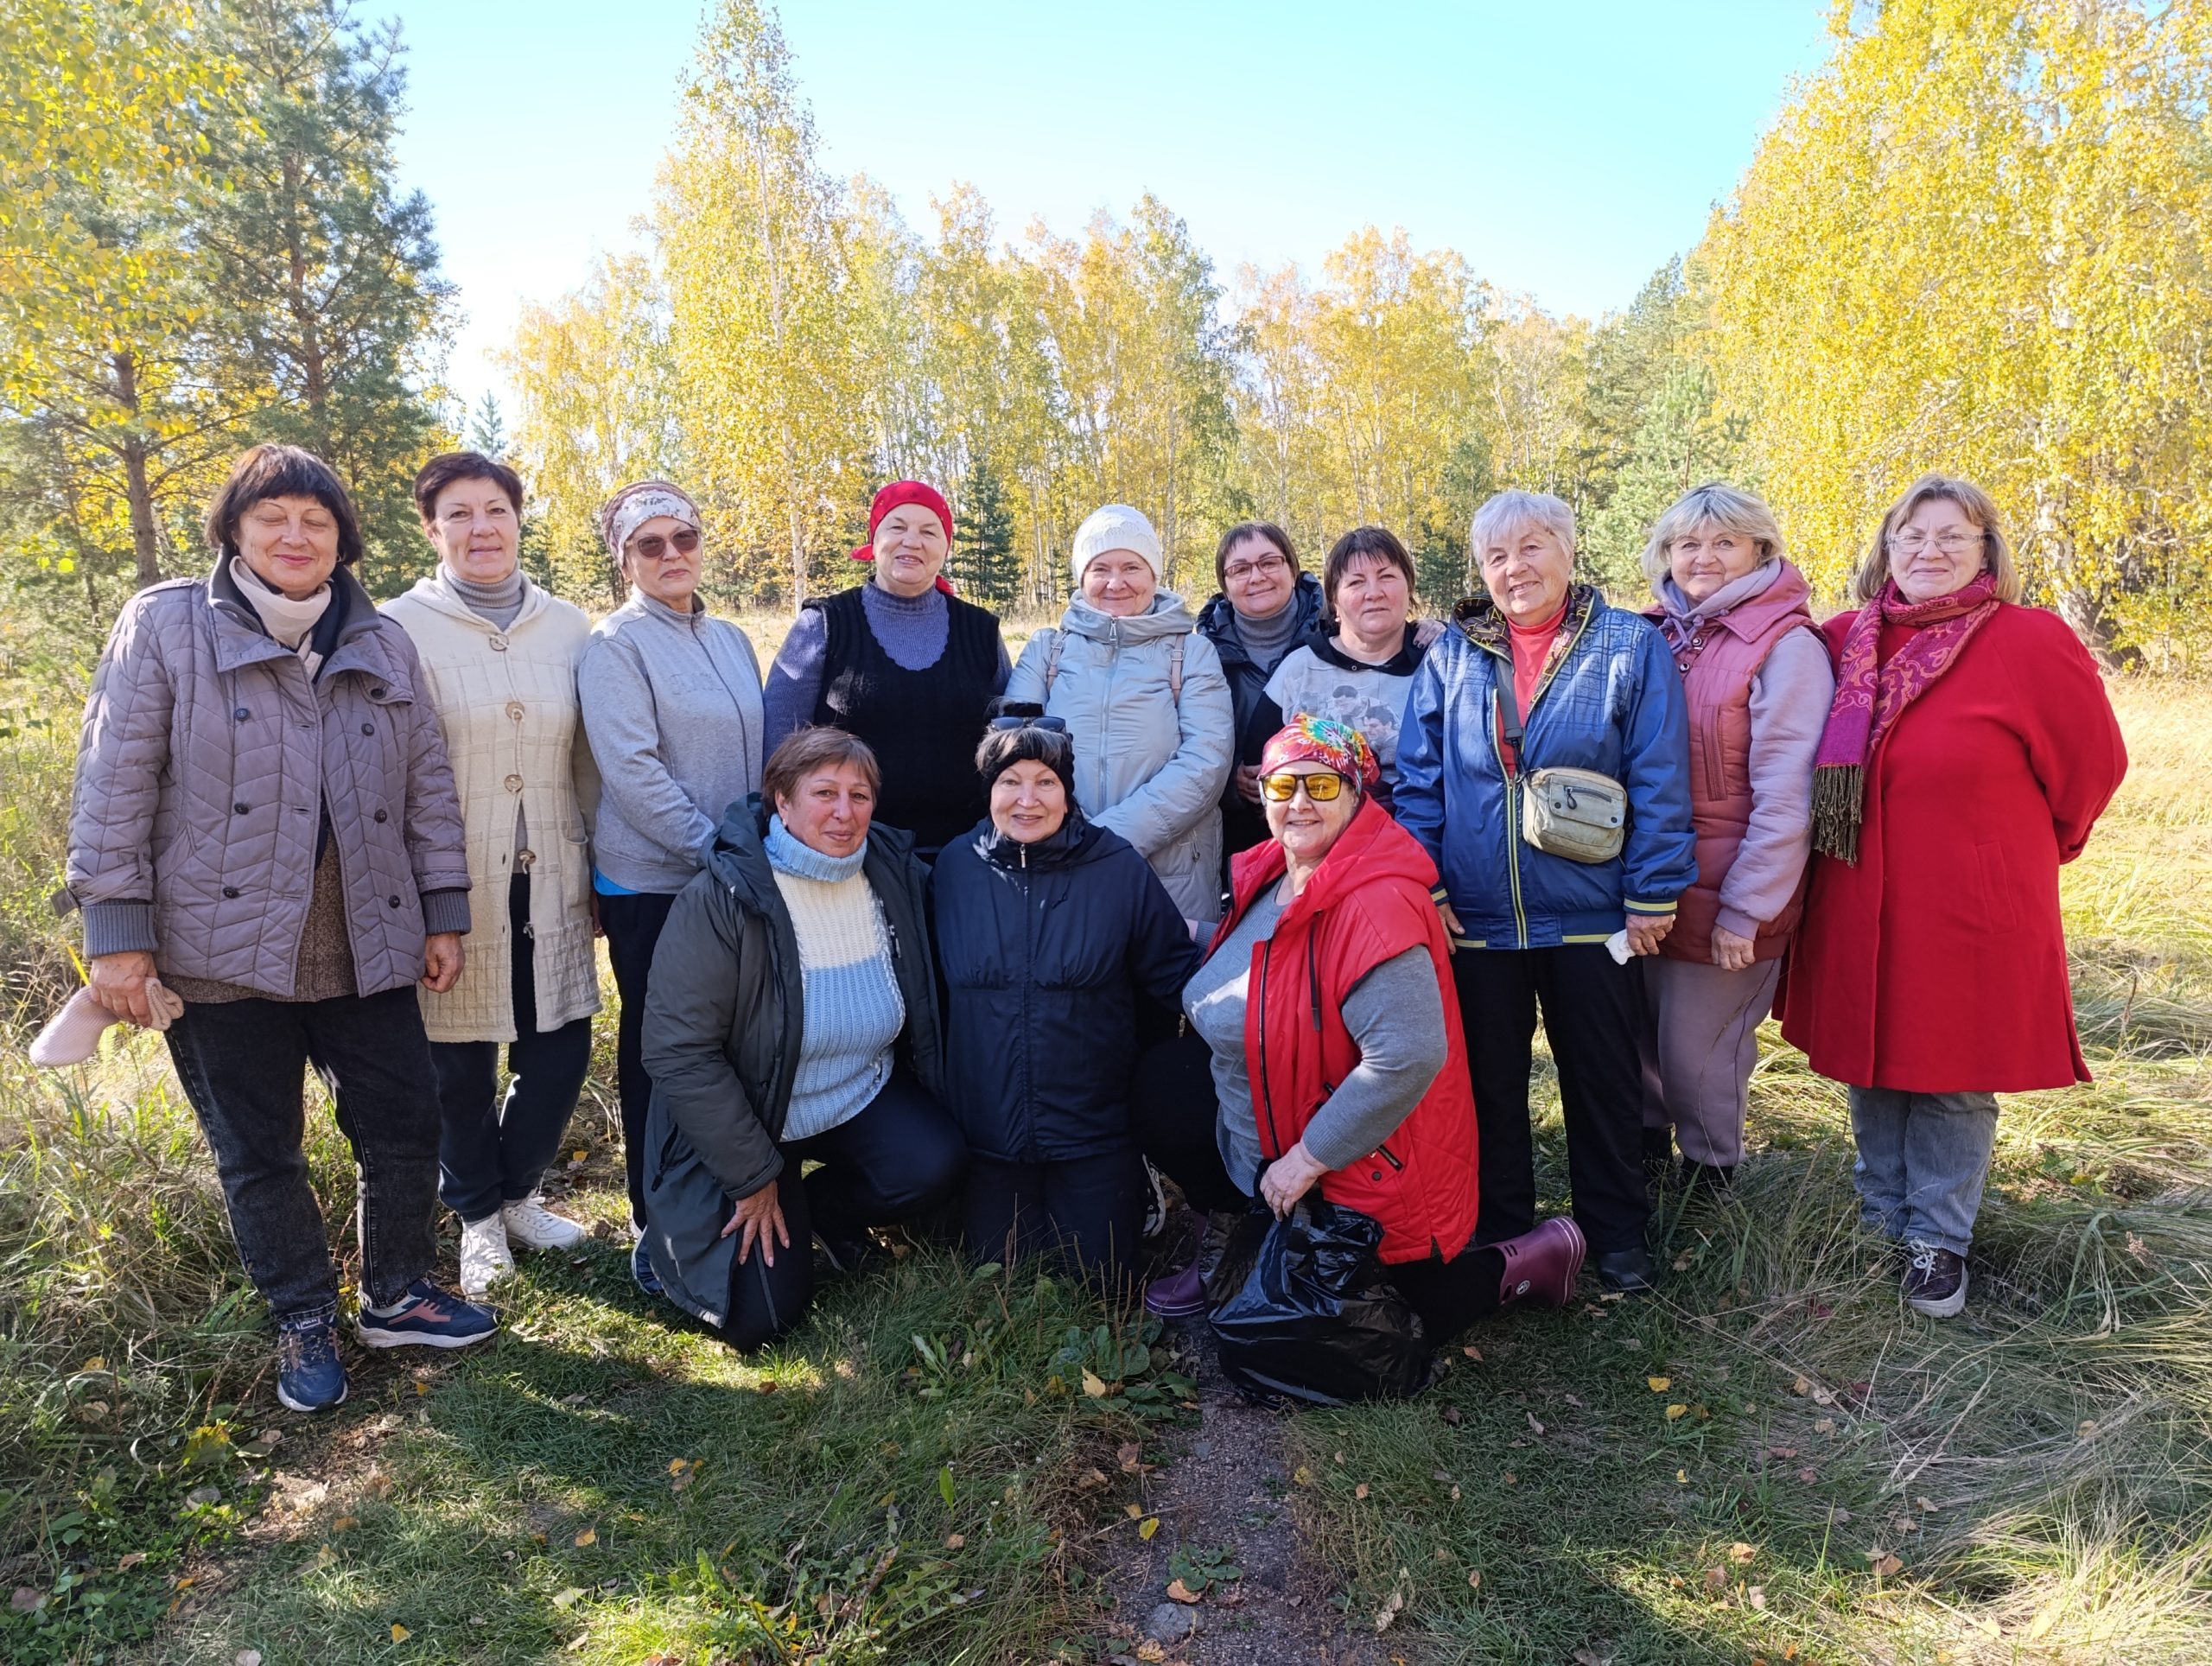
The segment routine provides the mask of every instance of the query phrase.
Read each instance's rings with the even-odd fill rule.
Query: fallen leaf
[[[1739,1567],[1747,1565],[1754,1559],[1758,1548],[1746,1542],[1736,1542],[1730,1546],[1729,1555],[1731,1561]]]
[[[1087,1397],[1103,1398],[1108,1396],[1108,1387],[1103,1379],[1092,1370],[1086,1369],[1082,1371],[1081,1379],[1083,1391]]]
[[[1669,1421],[1678,1421],[1688,1413],[1688,1408],[1685,1403],[1675,1402],[1668,1405],[1665,1409],[1665,1416]]]
[[[1467,1583],[1471,1588],[1479,1588],[1482,1581],[1482,1574],[1479,1569],[1470,1570],[1467,1578]]]
[[[358,1519],[351,1515],[345,1515],[334,1519],[330,1524],[330,1531],[334,1536],[348,1530],[358,1525]]]
[[[956,1532],[947,1536],[944,1542],[944,1548],[956,1551],[964,1548],[966,1542],[963,1535]]]
[[[1344,1455],[1340,1450],[1333,1453],[1333,1463],[1341,1466],[1345,1461]]]
[[[681,1457],[670,1459],[667,1471],[672,1475],[679,1475],[692,1466],[690,1459]]]
[[[1647,1377],[1647,1385],[1653,1393],[1663,1393],[1671,1388],[1671,1377],[1654,1375]]]
[[[1795,1380],[1792,1385],[1792,1393],[1802,1396],[1810,1393],[1812,1386],[1810,1381],[1807,1377],[1800,1375]]]
[[[318,1568],[326,1567],[334,1564],[338,1561],[337,1553],[327,1543],[318,1548],[313,1565]]]
[[[1463,1412],[1456,1406],[1446,1406],[1440,1413],[1441,1419],[1448,1425],[1456,1427],[1461,1424],[1464,1420]]]
[[[1502,1478],[1503,1484],[1508,1486],[1517,1486],[1517,1477],[1516,1473],[1510,1471],[1503,1472]]]
[[[1090,1491],[1103,1488],[1108,1485],[1108,1478],[1101,1469],[1094,1467],[1086,1471],[1077,1480],[1076,1484],[1079,1491]]]
[[[21,1614],[35,1612],[41,1604],[43,1593],[29,1587],[16,1587],[12,1593],[10,1605],[12,1612]]]
[[[118,1572],[126,1572],[142,1564],[146,1559],[147,1553],[140,1550],[124,1554],[120,1559],[118,1565]]]
[[[1745,1595],[1747,1603],[1754,1611],[1764,1612],[1765,1606],[1765,1599],[1763,1587],[1752,1587],[1747,1589]]]
[[[1370,1496],[1370,1486],[1364,1483],[1359,1483],[1355,1489],[1355,1497],[1358,1500],[1364,1500]]]
[[[1143,1513],[1141,1506],[1136,1504],[1131,1503],[1123,1504],[1125,1515],[1128,1518],[1134,1520],[1141,1517]]]
[[[1451,1488],[1449,1496],[1452,1501],[1459,1501],[1462,1495],[1460,1486],[1454,1484]]]
[[[1294,1484],[1302,1486],[1309,1486],[1313,1484],[1314,1477],[1310,1469],[1301,1466],[1294,1470],[1293,1478]]]
[[[595,1529],[588,1527],[574,1536],[573,1544],[578,1548],[586,1548],[597,1542]]]
[[[1887,1555],[1875,1564],[1873,1571],[1878,1575],[1884,1577],[1893,1576],[1901,1571],[1904,1565],[1895,1555]]]
[[[1471,1345],[1465,1345],[1462,1349],[1463,1355],[1469,1359],[1479,1363],[1484,1359],[1482,1351],[1478,1346]]]
[[[1815,1404],[1825,1408],[1834,1405],[1835,1396],[1825,1388],[1815,1388],[1811,1396]]]
[[[1526,1414],[1528,1424],[1534,1434],[1540,1436],[1545,1434],[1545,1426],[1531,1413]]]
[[[1403,1606],[1404,1599],[1402,1590],[1395,1589],[1376,1612],[1374,1618],[1375,1629],[1378,1634],[1389,1629]]]
[[[1812,1427],[1815,1433],[1825,1434],[1833,1432],[1835,1426],[1834,1420],[1831,1417],[1824,1416],[1815,1421]]]
[[[1138,1533],[1141,1540],[1148,1541],[1154,1537],[1159,1529],[1160,1524],[1158,1517],[1147,1517],[1139,1523]]]
[[[233,1666],[262,1666],[263,1657],[261,1651],[250,1648],[238,1650],[233,1656]]]
[[[1686,1469],[1677,1468],[1676,1478],[1678,1485],[1687,1485],[1688,1478]]]
[[[1577,1408],[1582,1408],[1584,1403],[1578,1396],[1572,1393],[1566,1393],[1561,1396],[1566,1403]]]
[[[553,1605],[557,1608],[565,1610],[571,1607],[586,1594],[581,1587],[571,1587],[563,1589],[552,1599]]]
[[[397,1622],[392,1622],[390,1627],[391,1639],[395,1643],[404,1642],[411,1637],[412,1633],[406,1626]]]
[[[1143,1467],[1141,1461],[1141,1446],[1135,1442],[1128,1442],[1117,1447],[1117,1460],[1121,1472],[1126,1473],[1139,1473]]]
[[[1672,1263],[1673,1271],[1681,1272],[1688,1270],[1694,1259],[1694,1252],[1687,1249],[1675,1256]]]
[[[1704,1584],[1708,1591],[1717,1593],[1726,1589],[1728,1582],[1728,1576],[1725,1568],[1716,1566],[1708,1568],[1704,1574]]]
[[[1149,1663],[1165,1662],[1166,1653],[1163,1645],[1154,1639],[1146,1638],[1136,1644],[1135,1659]]]
[[[1191,1590],[1179,1576],[1166,1587],[1166,1594],[1173,1600],[1187,1605],[1197,1605],[1201,1599],[1200,1594]]]
[[[1919,1510],[1923,1513],[1939,1513],[1939,1506],[1923,1495],[1916,1497],[1915,1501]]]

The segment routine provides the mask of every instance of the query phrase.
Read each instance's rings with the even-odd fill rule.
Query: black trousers
[[[1160,1043],[1143,1052],[1133,1078],[1130,1104],[1132,1126],[1142,1154],[1179,1186],[1192,1208],[1202,1213],[1250,1207],[1250,1199],[1231,1181],[1220,1154],[1216,1132],[1218,1112],[1209,1045],[1192,1031]]]
[[[1573,1213],[1593,1256],[1642,1245],[1649,1211],[1641,1166],[1642,1091],[1638,1040],[1643,1026],[1643,974],[1636,962],[1619,966],[1602,944],[1573,944],[1529,951],[1461,949],[1452,961],[1465,1035],[1479,1138],[1480,1207],[1476,1241],[1488,1245],[1521,1235],[1535,1224],[1535,1199],[1529,1093],[1534,1034],[1540,1010],[1560,1077]]]
[[[312,1064],[332,1094],[336,1120],[356,1158],[363,1301],[379,1307],[397,1300],[432,1269],[439,1128],[435,1077],[415,988],[299,1003],[261,998],[190,1004],[165,1033],[173,1062],[213,1155],[240,1259],[280,1325],[332,1319],[337,1312],[338,1281],[304,1154],[303,1071]]]
[[[510,883],[511,993],[517,1036],[506,1045],[510,1084],[503,1099],[498,1093],[499,1043],[491,1041],[431,1042],[441,1107],[441,1198],[465,1223],[485,1219],[505,1205],[531,1197],[557,1153],[589,1066],[592,1020],[586,1015],[551,1031],[537,1030],[532,939],[529,932],[530,875],[518,872]]]
[[[810,1306],[814,1282],[811,1239],[817,1235],[831,1243],[855,1241],[870,1227],[899,1223],[938,1207],[953,1195],[968,1161],[965,1143],[950,1113],[904,1071],[896,1071],[873,1101],[852,1119],[824,1133],[779,1147],[785,1165],[775,1184],[791,1245],[778,1247],[772,1268],[756,1243],[746,1262],[734,1264],[722,1333],[734,1346],[750,1351],[797,1327]],[[821,1165],[802,1178],[807,1162]]]
[[[638,893],[621,896],[599,895],[597,902],[620,1000],[617,1040],[617,1083],[623,1130],[626,1176],[632,1223],[640,1225],[645,1221],[643,1142],[652,1084],[642,1063],[642,1024],[654,951],[676,898],[674,893]]]
[[[1125,1276],[1138,1261],[1147,1190],[1141,1157],[1134,1148],[1089,1158],[1019,1163],[972,1157],[969,1167],[964,1209],[964,1238],[969,1253],[976,1261],[1007,1262],[1048,1254],[1062,1255],[1083,1272],[1099,1271],[1115,1281]]]

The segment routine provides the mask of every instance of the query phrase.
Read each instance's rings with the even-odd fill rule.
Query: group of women
[[[1646,1225],[1660,1189],[1725,1190],[1741,1159],[1756,1029],[1772,1008],[1817,1070],[1848,1084],[1865,1222],[1903,1248],[1904,1298],[1925,1313],[1957,1313],[2001,1092],[2081,1080],[2056,887],[2126,767],[2097,668],[2063,623],[2027,607],[1994,504],[1967,482],[1928,475],[1884,516],[1856,578],[1858,607],[1821,625],[1765,506],[1725,484],[1697,487],[1656,523],[1643,559],[1656,605],[1632,613],[1576,577],[1573,515],[1554,497],[1499,493],[1471,525],[1478,593],[1440,622],[1414,620],[1415,565],[1389,531],[1356,528],[1308,575],[1281,527],[1246,522],[1220,540],[1215,598],[1194,618],[1143,514],[1108,505],[1075,534],[1072,601],[1010,664],[996,621],[944,580],[954,517],[931,486],[896,481],[873,502],[863,582],[803,609],[764,679],[745,633],[704,608],[705,520],[677,485],[639,481],[608,500],[600,526],[630,599],[595,626],[520,571],[521,481],[474,452],[434,457],[415,487],[432,570],[379,612],[352,574],[362,542],[345,487],[310,454],[265,445],[243,455],[207,517],[213,571],[141,592],[117,622],[87,707],[68,857],[98,1004],[160,1027],[215,1158],[242,1258],[276,1317],[283,1402],[309,1411],[344,1398],[337,1279],[302,1153],[304,1067],[323,1077],[359,1169],[359,1337],[369,1346],[466,1346],[495,1330],[484,1300],[523,1249],[571,1248],[586,1235],[539,1195],[588,1070],[602,933],[620,998],[617,1060],[637,1283],[751,1348],[800,1323],[817,1279],[851,1274],[888,1225],[958,1236],[981,1261],[1055,1254],[1114,1281],[1133,1277],[1161,1173],[1194,1211],[1146,1300],[1167,1314],[1204,1309],[1197,1238],[1207,1219],[1323,1199],[1381,1224],[1380,1269],[1438,1340],[1514,1300],[1567,1300],[1587,1256],[1613,1290],[1650,1288]],[[1539,1222],[1528,1101],[1539,1014],[1559,1076],[1573,1213]],[[437,1199],[461,1219],[460,1292],[432,1282]]]

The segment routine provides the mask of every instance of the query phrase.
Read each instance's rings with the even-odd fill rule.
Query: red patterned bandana
[[[1863,817],[1866,774],[1877,747],[1908,705],[1946,671],[1997,608],[1994,575],[1986,571],[1956,592],[1918,604],[1908,601],[1891,580],[1875,601],[1861,610],[1848,630],[1840,657],[1836,692],[1815,757],[1813,844],[1817,851],[1855,865]],[[1919,626],[1885,662],[1877,664],[1880,631],[1885,622]]]

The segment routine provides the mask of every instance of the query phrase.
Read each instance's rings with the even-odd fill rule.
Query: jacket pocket
[[[2008,867],[2002,845],[1993,842],[1978,843],[1976,851],[1979,881],[1981,887],[1984,919],[1990,932],[2008,934],[2016,928],[2017,918]]]

